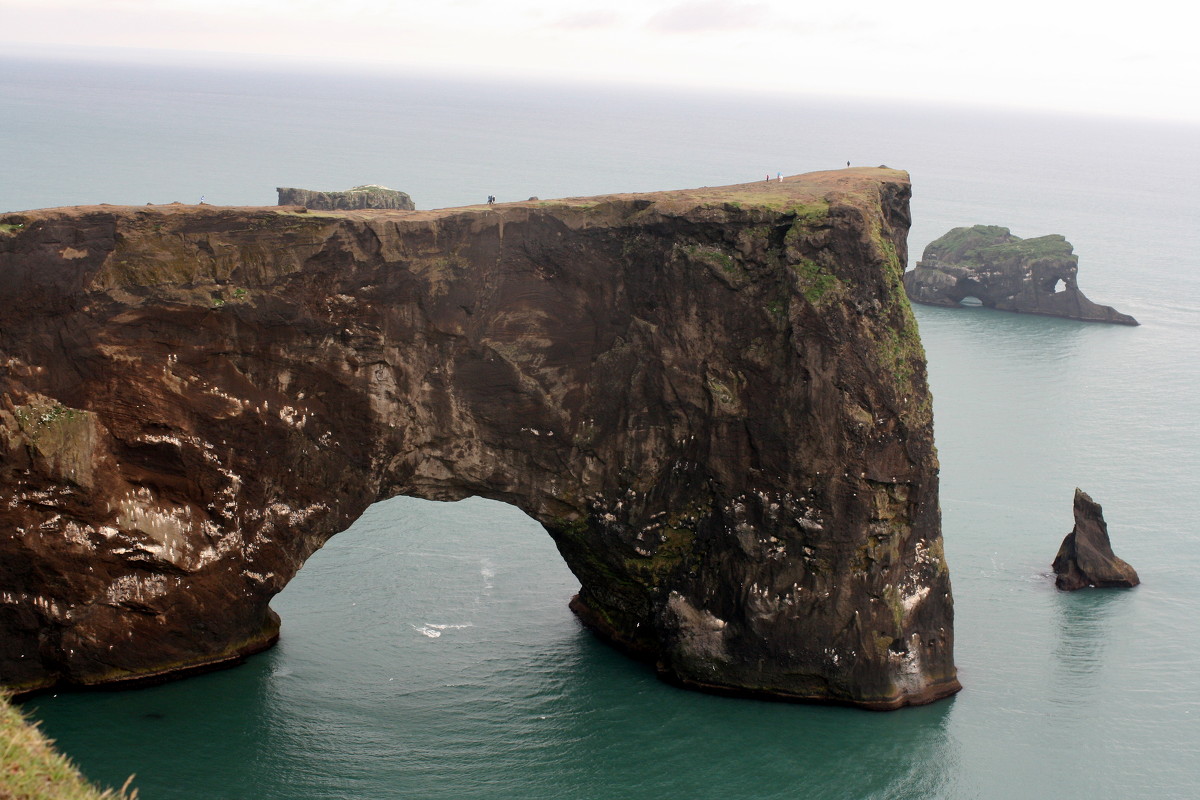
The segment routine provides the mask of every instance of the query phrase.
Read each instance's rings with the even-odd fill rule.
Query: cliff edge
[[[883,168],[816,173],[773,183],[416,212],[366,211],[314,214],[283,208],[83,207],[0,214],[0,420],[0,683],[15,690],[142,681],[235,661],[274,642],[280,622],[268,605],[310,555],[376,501],[399,494],[447,501],[477,495],[515,504],[545,527],[582,586],[572,606],[600,634],[655,663],[664,678],[704,689],[886,709],[935,700],[959,690],[953,662],[952,600],[941,538],[937,469],[923,351],[903,287],[910,190],[907,173]]]

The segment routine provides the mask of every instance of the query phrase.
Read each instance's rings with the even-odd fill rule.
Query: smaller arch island
[[[911,185],[904,171],[866,167],[716,188],[414,211],[192,206],[91,206],[0,214],[0,499],[0,685],[19,693],[55,687],[133,684],[230,664],[275,642],[281,621],[268,605],[310,555],[377,501],[400,494],[447,501],[475,495],[515,504],[544,527],[582,586],[572,608],[601,636],[654,663],[664,678],[700,689],[883,709],[929,702],[959,690],[953,659],[953,607],[941,536],[936,457],[923,351],[903,287]]]
[[[1077,288],[1078,258],[1073,252],[1073,246],[1062,235],[1054,234],[1026,239],[1015,236],[1005,227],[986,225],[954,228],[927,246],[920,261],[904,277],[904,286],[911,301],[938,306],[979,305],[1000,310],[1137,326],[1138,322],[1131,316],[1091,301]]]

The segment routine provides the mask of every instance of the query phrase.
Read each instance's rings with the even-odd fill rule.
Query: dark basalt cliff
[[[664,677],[695,687],[886,709],[938,699],[959,689],[952,658],[952,599],[941,539],[936,460],[923,353],[902,285],[910,190],[906,173],[880,168],[818,173],[769,184],[418,212],[297,213],[281,208],[97,207],[0,215],[0,562],[0,682],[16,690],[141,680],[237,660],[274,642],[280,621],[267,606],[309,555],[378,500],[400,494],[442,500],[478,495],[515,504],[543,525],[583,586],[572,607],[602,635],[655,662]]]
[[[1080,489],[1076,488],[1073,502],[1074,528],[1064,539],[1052,565],[1056,578],[1056,587],[1066,591],[1072,591],[1087,587],[1114,588],[1131,588],[1141,583],[1137,573],[1128,563],[1116,556],[1112,549],[1101,506]]]
[[[354,210],[377,209],[415,210],[415,204],[407,193],[377,185],[365,185],[342,191],[317,191],[295,188],[277,187],[278,206],[299,206],[315,210]]]
[[[915,269],[904,275],[904,286],[912,301],[933,305],[956,306],[969,297],[976,297],[983,306],[1003,310],[1069,318],[1078,320],[1138,325],[1133,317],[1093,302],[1080,291],[1077,284],[1078,260],[1071,245],[1063,236],[1055,234],[1029,239],[1015,237],[1005,227],[976,225],[972,227],[956,228],[928,245]]]

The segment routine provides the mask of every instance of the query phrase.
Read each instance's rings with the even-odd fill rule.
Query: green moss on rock
[[[840,283],[839,279],[812,259],[805,259],[791,266],[799,278],[799,284],[801,291],[808,302],[815,306],[820,307],[827,305],[835,299]]]
[[[994,267],[1004,264],[1030,263],[1036,260],[1049,259],[1077,262],[1072,246],[1063,235],[1053,234],[1027,239],[1016,238],[1007,227],[984,225],[953,229],[927,246],[923,255],[923,261],[977,267]]]

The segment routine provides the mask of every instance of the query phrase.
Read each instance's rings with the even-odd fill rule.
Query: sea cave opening
[[[968,295],[960,299],[959,305],[965,307],[979,307],[983,306],[983,302],[977,297],[972,295]]]
[[[364,796],[410,796],[440,796],[433,787],[486,785],[509,759],[526,770],[561,771],[562,742],[590,737],[592,698],[630,689],[668,691],[647,669],[599,641],[577,621],[567,602],[580,588],[544,527],[514,506],[476,496],[452,503],[401,496],[374,503],[359,519],[313,555],[271,605],[283,619],[279,645],[255,659],[263,673],[262,716],[272,720],[270,763],[282,770],[313,772],[319,785],[335,786],[350,764],[363,764],[364,754],[374,754]]]
[[[569,652],[589,638],[566,605],[580,587],[543,527],[516,507],[477,496],[455,502],[439,502],[410,497],[396,497],[373,504],[357,521],[314,553],[271,605],[282,619],[281,638],[273,656],[286,674],[296,674],[291,663],[315,665],[326,677],[377,690],[400,681],[407,691],[439,691],[449,680],[480,681],[480,668],[512,670],[531,659],[532,651]]]

